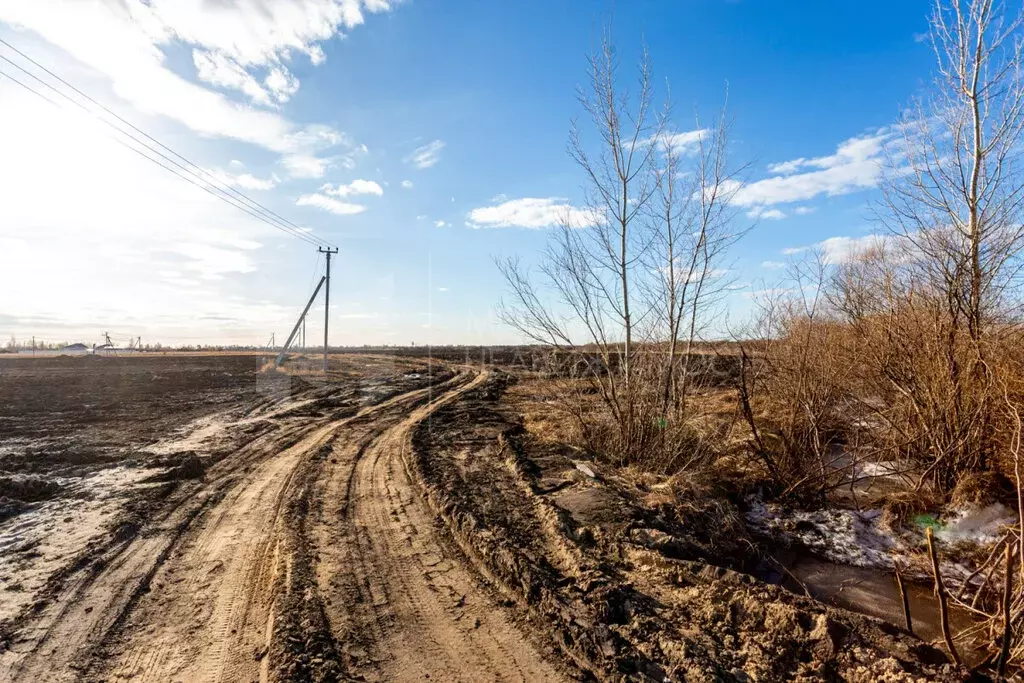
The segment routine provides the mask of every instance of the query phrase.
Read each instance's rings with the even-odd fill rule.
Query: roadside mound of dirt
[[[732,546],[727,543],[728,523],[714,531],[715,508],[706,501],[679,502],[674,491],[659,496],[630,495],[621,484],[602,477],[593,465],[546,452],[535,455],[518,419],[499,399],[511,376],[496,372],[487,383],[440,410],[415,430],[407,465],[419,481],[426,498],[462,550],[497,588],[547,627],[565,654],[600,680],[845,680],[856,681],[963,680],[963,673],[954,669],[939,650],[879,621],[829,607],[708,561],[743,567],[748,561],[740,533]],[[708,557],[731,547],[739,555],[735,560]]]

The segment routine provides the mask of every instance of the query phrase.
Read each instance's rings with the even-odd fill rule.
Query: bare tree
[[[625,387],[629,387],[635,323],[633,300],[635,293],[631,291],[633,267],[645,249],[636,226],[637,218],[651,198],[650,169],[655,147],[646,143],[649,137],[657,137],[663,124],[660,119],[652,119],[651,112],[653,93],[649,57],[645,46],[640,62],[637,93],[631,98],[628,89],[620,90],[618,79],[619,66],[609,31],[605,31],[599,51],[589,57],[589,87],[579,89],[578,100],[589,116],[601,143],[596,154],[591,152],[577,124],[573,124],[570,135],[569,153],[584,172],[588,180],[586,202],[594,219],[586,240],[573,240],[571,247],[585,249],[588,259],[594,264],[592,284],[600,284],[594,292],[600,300],[601,307],[612,314],[622,331],[622,350],[620,360]],[[605,270],[613,275],[611,285],[599,270]],[[564,224],[563,231],[572,227]]]
[[[724,106],[714,129],[703,129],[699,116],[695,116],[695,131],[683,134],[665,131],[657,144],[664,154],[661,163],[654,168],[654,196],[648,211],[652,247],[648,253],[649,268],[660,275],[646,292],[650,307],[657,317],[654,337],[668,343],[668,359],[665,365],[661,413],[668,416],[670,403],[684,411],[695,341],[712,321],[710,313],[730,282],[725,276],[724,260],[729,249],[748,229],[737,229],[734,219],[737,211],[730,201],[741,184],[737,179],[744,168],[730,166],[728,151],[730,121]],[[692,155],[694,163],[686,164]]]
[[[636,89],[623,88],[611,37],[606,31],[599,49],[589,59],[588,82],[578,99],[589,116],[591,127],[572,126],[568,150],[585,177],[585,209],[567,212],[545,251],[536,280],[513,257],[497,262],[509,286],[510,298],[499,309],[499,318],[534,341],[580,355],[573,365],[586,375],[610,415],[616,434],[613,449],[626,460],[649,445],[655,431],[663,427],[679,364],[677,341],[695,338],[701,327],[703,309],[716,289],[711,283],[716,265],[738,234],[729,232],[727,203],[737,184],[726,162],[727,122],[724,113],[717,129],[698,134],[684,156],[668,133],[668,108],[661,116],[652,111],[653,89],[647,51],[642,52]],[[650,347],[667,343],[671,359],[666,373],[659,353]],[[695,162],[690,176],[682,170],[683,157]]]
[[[637,93],[621,87],[618,61],[608,31],[604,32],[599,49],[588,58],[588,85],[580,90],[577,98],[588,115],[599,143],[593,152],[583,131],[574,121],[570,134],[569,153],[585,174],[585,211],[566,214],[539,267],[544,281],[541,290],[555,294],[556,306],[550,305],[516,259],[506,259],[498,263],[511,291],[513,304],[500,307],[498,317],[533,340],[558,346],[577,346],[582,340],[597,351],[602,365],[591,373],[619,425],[629,424],[632,406],[626,395],[631,389],[636,321],[646,313],[636,311],[635,267],[648,247],[637,220],[651,198],[650,170],[655,151],[648,139],[660,133],[661,120],[651,115],[653,91],[648,56],[645,48],[640,64]]]
[[[938,77],[930,99],[917,102],[904,122],[904,159],[898,160],[895,177],[886,187],[889,225],[921,251],[926,273],[953,298],[950,311],[965,322],[969,335],[978,345],[1005,291],[1014,284],[1020,268],[1017,252],[1024,237],[1024,187],[1020,173],[1020,144],[1024,127],[1024,35],[1024,10],[1008,18],[997,0],[937,0],[931,23],[931,38],[938,65]]]
[[[893,173],[884,190],[884,221],[914,253],[910,276],[918,301],[940,305],[948,378],[955,389],[949,409],[953,420],[972,433],[958,435],[960,453],[956,457],[984,467],[991,450],[991,425],[985,424],[996,400],[987,354],[993,337],[1009,330],[1003,323],[1019,310],[1019,290],[1024,240],[1024,185],[1020,173],[1020,146],[1024,129],[1024,35],[1024,9],[1009,17],[998,0],[937,0],[931,23],[931,37],[938,65],[938,74],[931,98],[917,102],[903,123],[902,151],[895,157]],[[964,344],[971,349],[969,355],[962,354]]]

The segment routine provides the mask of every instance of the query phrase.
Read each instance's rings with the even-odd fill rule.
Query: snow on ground
[[[857,472],[856,476],[859,478],[864,477],[889,477],[898,476],[907,471],[907,467],[897,462],[889,461],[879,461],[877,462],[861,462],[856,465]]]
[[[123,502],[141,479],[152,474],[154,470],[136,467],[111,467],[81,478],[59,478],[70,494],[43,503],[0,524],[0,623],[14,617],[25,607],[34,602],[52,574],[69,562],[93,540],[106,533],[122,508]]]
[[[813,555],[837,564],[892,571],[897,560],[904,569],[914,556],[920,557],[926,547],[925,527],[912,523],[903,528],[894,529],[883,523],[881,509],[859,510],[831,508],[809,511],[793,510],[751,499],[746,521],[753,531],[788,546],[802,547]],[[951,583],[963,583],[971,573],[971,569],[957,561],[971,547],[980,549],[999,541],[1006,526],[1016,523],[1016,516],[1003,505],[995,504],[986,507],[951,511],[936,525],[934,533],[940,543],[939,550],[944,575]],[[948,552],[952,545],[957,545],[958,553]]]
[[[893,568],[893,554],[905,550],[902,540],[890,531],[878,525],[881,510],[859,511],[843,509],[826,509],[811,511],[795,511],[754,500],[747,514],[747,521],[755,532],[801,545],[814,554],[833,562],[861,567]]]
[[[10,619],[35,601],[51,576],[71,561],[92,541],[108,532],[131,496],[138,496],[142,480],[166,468],[112,466],[84,476],[49,476],[62,489],[59,496],[18,514],[0,524],[0,623]],[[230,428],[252,423],[312,403],[310,399],[292,400],[287,396],[244,418],[230,410],[198,418],[178,429],[170,435],[142,449],[151,454],[162,456],[191,451],[203,451],[225,436]],[[15,453],[29,445],[39,446],[40,440],[7,440],[0,444],[0,453]]]
[[[983,545],[991,544],[1001,539],[1005,528],[1016,523],[1016,514],[1004,505],[997,503],[984,507],[955,510],[948,518],[944,526],[934,532],[937,537],[948,542],[962,542]]]
[[[286,396],[249,415],[238,417],[238,408],[200,417],[179,428],[169,436],[145,447],[141,450],[156,455],[167,455],[191,451],[201,451],[213,441],[225,435],[229,429],[277,417],[287,412],[300,409],[315,402],[316,399],[296,399]]]
[[[228,418],[226,413],[219,413],[201,417],[179,429],[172,435],[145,447],[143,451],[157,455],[168,455],[181,452],[198,450],[210,440],[223,434],[232,423]]]

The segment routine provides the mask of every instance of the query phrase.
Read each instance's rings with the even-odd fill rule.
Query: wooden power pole
[[[326,378],[328,371],[328,356],[329,314],[330,281],[331,255],[339,253],[337,248],[330,248],[318,247],[318,252],[326,254],[325,298],[325,311],[324,340],[323,371]]]

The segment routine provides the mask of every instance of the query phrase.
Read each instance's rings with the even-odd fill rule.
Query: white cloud
[[[246,172],[235,174],[219,169],[209,169],[207,172],[223,184],[233,187],[249,190],[270,190],[277,186],[280,180],[275,174],[269,178],[260,178]]]
[[[868,249],[876,247],[885,247],[894,238],[883,235],[872,234],[859,237],[852,237],[840,236],[828,238],[809,247],[790,247],[782,250],[783,255],[795,255],[814,249],[819,250],[823,255],[825,262],[829,264],[836,264],[846,262],[852,257]]]
[[[299,178],[314,179],[323,177],[329,167],[333,165],[332,159],[317,157],[312,155],[296,154],[286,156],[282,158],[282,164],[291,176],[295,178]]]
[[[804,206],[798,206],[792,211],[796,215],[808,215],[816,211],[816,207]]]
[[[408,180],[405,180],[401,181],[401,187],[404,189],[412,189],[413,185],[412,181]]]
[[[516,227],[536,229],[554,226],[565,222],[574,227],[580,227],[598,224],[602,217],[590,210],[573,207],[564,198],[523,198],[507,201],[498,205],[473,209],[468,216],[471,227]]]
[[[346,202],[321,194],[317,193],[315,194],[308,194],[300,196],[296,203],[299,206],[311,206],[339,215],[352,215],[364,212],[367,208],[362,205]]]
[[[198,78],[213,85],[241,91],[253,101],[260,104],[269,105],[272,101],[270,95],[260,84],[255,77],[246,71],[243,67],[224,55],[203,50],[195,49],[192,54]]]
[[[757,207],[747,212],[747,217],[753,219],[776,220],[780,220],[785,218],[788,216],[784,212],[778,209],[768,209]]]
[[[322,178],[329,169],[339,166],[352,171],[356,166],[358,159],[368,153],[367,146],[358,144],[342,154],[338,154],[323,156],[303,153],[284,155],[280,161],[290,175],[295,178],[315,179]],[[315,146],[315,142],[310,141],[307,145]]]
[[[434,226],[438,228],[444,227],[448,224],[443,220],[438,220],[434,222]]]
[[[282,66],[273,67],[264,80],[264,84],[276,101],[281,104],[286,103],[298,91],[300,84],[299,80],[286,68]]]
[[[834,264],[846,262],[852,257],[870,248],[883,246],[887,240],[886,236],[876,235],[867,235],[859,238],[841,237],[832,237],[818,243],[816,247],[822,250],[827,263]]]
[[[314,62],[322,61],[323,53],[319,43],[363,22],[363,10],[374,12],[390,10],[390,3],[377,0],[233,0],[224,3],[205,0],[49,0],[10,0],[0,3],[0,22],[35,32],[111,82],[113,93],[144,113],[168,117],[202,135],[240,140],[298,160],[285,165],[299,169],[299,177],[318,177],[305,162],[336,146],[354,146],[345,136],[325,126],[298,125],[274,112],[241,105],[216,91],[187,80],[168,68],[164,51],[182,44],[191,49],[200,78],[219,87],[237,89],[258,104],[286,101],[300,85],[283,64],[293,52],[307,53]],[[256,74],[263,74],[262,85]]]
[[[364,9],[373,13],[389,11],[394,3],[383,0],[260,0],[232,0],[228,2],[211,2],[207,0],[151,0],[152,11],[181,41],[219,51],[244,65],[260,65],[276,62],[294,51],[307,54],[314,63],[321,63],[325,57],[319,43],[340,35],[342,29],[352,29],[364,22]],[[134,0],[120,0],[128,4]]]
[[[370,195],[383,196],[383,188],[377,182],[360,179],[357,179],[348,184],[341,184],[332,187],[329,183],[320,188],[322,192],[339,197],[345,197],[361,195]]]
[[[142,335],[144,340],[232,340],[254,343],[266,330],[288,326],[292,307],[269,303],[248,278],[267,267],[266,249],[289,239],[267,225],[214,198],[97,133],[95,120],[50,105],[0,78],[0,147],[3,151],[0,180],[5,196],[0,205],[0,290],[19,294],[5,298],[0,316],[5,334],[36,335],[51,341],[96,341],[97,331],[108,327],[115,336]],[[48,264],[46,278],[39,278],[40,263]]]
[[[416,220],[419,221],[425,220],[429,217],[428,216],[421,214],[415,217]]]
[[[893,140],[892,132],[886,129],[846,140],[838,146],[835,154],[816,158],[800,158],[769,165],[771,177],[736,187],[732,202],[745,207],[770,207],[774,205],[808,200],[822,195],[829,196],[841,195],[876,187],[882,178],[886,144]]]
[[[660,150],[671,149],[678,154],[683,155],[693,154],[697,152],[699,144],[702,138],[710,132],[709,128],[682,132],[676,132],[668,131],[659,136],[653,136],[642,141],[643,145],[658,144]]]
[[[785,267],[785,263],[777,261],[765,261],[761,263],[761,267],[768,269],[780,269]]]
[[[437,291],[442,292],[448,292],[449,290],[449,288],[445,287],[439,287],[438,286]]]
[[[405,158],[405,163],[410,163],[419,169],[426,169],[432,167],[438,163],[440,153],[447,144],[441,140],[435,140],[414,150],[410,155]]]

